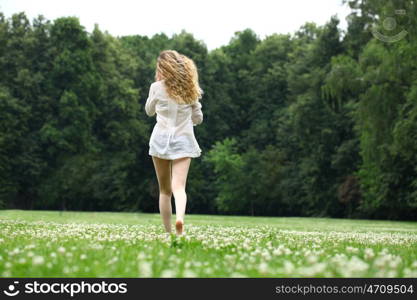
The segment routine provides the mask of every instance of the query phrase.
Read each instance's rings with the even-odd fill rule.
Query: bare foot
[[[177,236],[178,235],[182,235],[183,232],[184,222],[180,220],[177,220],[175,225],[176,229]]]

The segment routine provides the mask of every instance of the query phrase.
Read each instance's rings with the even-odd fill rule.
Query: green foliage
[[[143,109],[150,83],[154,81],[155,63],[159,52],[165,49],[174,49],[191,57],[197,63],[203,95],[204,122],[194,129],[203,152],[202,158],[193,160],[187,183],[187,212],[262,215],[313,216],[415,219],[417,212],[417,67],[416,63],[417,11],[414,1],[345,0],[351,9],[346,33],[339,29],[339,20],[333,16],[323,27],[308,22],[293,34],[273,34],[261,39],[249,28],[235,33],[228,44],[209,52],[205,44],[184,31],[169,37],[162,33],[150,37],[134,35],[115,38],[97,27],[89,34],[76,17],[62,17],[51,22],[40,16],[31,23],[22,12],[7,19],[0,12],[0,207],[89,210],[158,211],[158,186],[152,162],[148,154],[148,142],[155,120],[146,116]],[[394,43],[388,43],[373,37],[372,28],[389,35],[382,22],[396,10],[404,8],[407,14],[399,17],[397,25],[407,31],[407,36]]]
[[[227,138],[220,142],[216,142],[212,149],[205,155],[204,160],[212,164],[214,168],[214,172],[216,176],[215,186],[218,191],[218,195],[215,199],[219,212],[228,213],[237,213],[241,211],[245,208],[245,198],[240,198],[243,185],[244,174],[243,170],[244,162],[241,156],[237,153],[236,144],[237,142],[235,138]]]

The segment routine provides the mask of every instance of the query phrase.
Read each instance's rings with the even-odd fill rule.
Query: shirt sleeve
[[[155,109],[157,97],[156,99],[155,94],[156,96],[155,85],[153,84],[151,84],[149,91],[148,97],[146,101],[145,107],[145,111],[148,116],[150,116],[150,117],[155,115]]]
[[[191,118],[194,126],[201,124],[203,120],[202,106],[199,100],[193,104],[192,105],[192,113]]]

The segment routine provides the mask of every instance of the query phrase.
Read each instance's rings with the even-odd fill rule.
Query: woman
[[[159,185],[159,208],[166,232],[171,233],[171,216],[172,212],[171,201],[172,193],[175,199],[176,217],[176,234],[181,236],[184,232],[184,218],[187,198],[185,190],[188,171],[192,158],[201,156],[201,150],[195,138],[193,126],[202,123],[203,117],[200,100],[203,92],[199,86],[197,68],[192,60],[174,50],[166,50],[161,52],[157,60],[155,76],[155,82],[151,84],[145,107],[146,114],[150,116],[157,115],[155,125],[149,143],[149,153],[152,157]]]

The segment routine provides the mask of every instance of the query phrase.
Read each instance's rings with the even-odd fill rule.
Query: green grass
[[[417,277],[417,222],[333,219],[328,218],[212,216],[206,215],[185,215],[186,236],[178,237],[164,232],[159,214],[125,213],[0,210],[0,276],[5,277]]]

